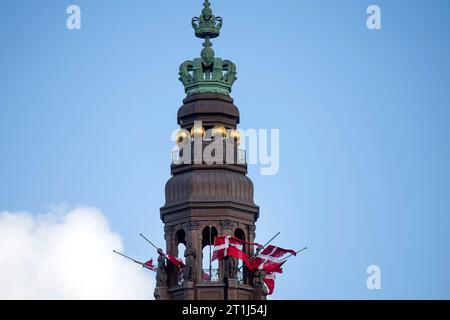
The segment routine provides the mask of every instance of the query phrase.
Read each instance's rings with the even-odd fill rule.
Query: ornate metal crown
[[[232,89],[232,86],[237,78],[236,66],[232,61],[216,58],[210,39],[217,38],[220,34],[223,23],[222,17],[215,17],[210,7],[209,0],[205,0],[201,16],[192,18],[192,27],[194,28],[196,37],[205,39],[201,53],[201,57],[192,60],[186,61],[180,66],[180,80],[184,85],[187,96],[199,93],[212,92],[229,95]]]

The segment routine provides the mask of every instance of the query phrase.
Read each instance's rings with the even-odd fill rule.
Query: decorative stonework
[[[256,226],[254,225],[249,225],[248,230],[249,230],[249,234],[254,238],[256,235]]]
[[[198,230],[199,223],[198,225],[198,223],[194,221],[189,221],[191,222],[186,223],[186,229],[187,231]]]
[[[175,229],[175,226],[165,226],[164,229],[164,236],[167,241],[168,239],[171,235]]]
[[[221,223],[222,229],[227,230],[233,230],[236,224],[233,222],[229,220],[223,220]]]
[[[184,273],[183,276],[185,280],[192,280],[196,279],[197,272],[196,259],[197,255],[197,251],[190,241],[188,242],[184,255],[185,259],[185,263],[186,265],[184,269]]]

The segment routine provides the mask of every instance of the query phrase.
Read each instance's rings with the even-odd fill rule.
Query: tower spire
[[[175,257],[181,254],[178,248],[181,243],[185,245],[184,255],[186,266],[182,272],[172,264],[165,267],[163,262],[159,270],[155,294],[155,298],[161,300],[266,300],[262,275],[254,277],[249,269],[245,268],[238,271],[238,260],[230,256],[219,263],[212,263],[212,249],[207,260],[208,252],[218,236],[234,236],[248,243],[253,243],[255,238],[256,222],[259,216],[259,208],[254,201],[254,186],[247,174],[248,167],[245,158],[245,151],[239,148],[240,134],[237,129],[240,119],[239,109],[234,105],[234,100],[229,96],[236,77],[236,66],[230,61],[219,58],[214,54],[211,41],[219,36],[223,23],[222,18],[214,15],[209,0],[196,1],[203,3],[200,16],[192,18],[192,25],[196,37],[202,39],[203,45],[200,57],[181,63],[179,74],[187,95],[177,113],[177,123],[181,126],[176,138],[178,149],[172,153],[171,176],[165,187],[165,204],[160,209],[160,216],[164,225],[164,237],[166,241],[166,252]],[[244,247],[245,254],[254,255],[254,246],[249,244]]]
[[[200,16],[192,18],[192,25],[194,29],[196,37],[203,39],[205,39],[203,46],[205,48],[211,48],[212,46],[210,39],[216,38],[220,35],[220,31],[223,25],[223,19],[220,17],[215,17],[211,8],[209,0],[205,0],[203,4],[204,7]]]
[[[205,0],[203,4],[204,7],[200,16],[192,18],[191,23],[197,38],[204,39],[203,46],[200,57],[190,61],[185,61],[180,67],[180,80],[183,84],[186,92],[188,96],[199,93],[210,92],[220,93],[226,95],[230,94],[232,86],[236,79],[236,65],[230,61],[221,59],[215,57],[215,53],[212,47],[211,39],[219,37],[221,29],[223,25],[223,19],[219,16],[214,16],[209,0]]]

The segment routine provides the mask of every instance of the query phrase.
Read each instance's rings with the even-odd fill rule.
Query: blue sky
[[[450,127],[450,59],[448,1],[291,0],[282,2],[247,0],[212,1],[214,12],[224,18],[223,34],[213,42],[216,55],[233,60],[238,66],[238,77],[232,95],[241,112],[241,128],[280,129],[280,172],[274,176],[260,176],[258,166],[250,167],[249,174],[255,185],[255,200],[262,209],[256,230],[261,243],[280,230],[279,245],[298,248],[308,245],[309,250],[290,262],[278,282],[273,299],[373,299],[450,298]],[[18,0],[4,4],[0,13],[0,210],[44,212],[53,204],[86,205],[98,208],[109,218],[112,229],[123,236],[127,252],[140,258],[155,254],[137,236],[142,231],[163,246],[163,227],[159,218],[159,208],[164,204],[164,184],[170,176],[170,135],[176,128],[176,113],[185,95],[177,74],[180,62],[199,56],[201,41],[193,36],[189,20],[201,10],[201,0],[45,1]],[[366,26],[366,7],[375,3],[381,7],[383,30],[369,31]],[[71,4],[80,5],[82,12],[82,31],[66,29],[66,8]],[[369,291],[366,286],[366,268],[374,263],[382,269],[382,290]]]

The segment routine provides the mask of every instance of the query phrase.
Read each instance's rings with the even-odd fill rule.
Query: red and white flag
[[[266,274],[264,279],[264,283],[267,289],[268,293],[268,295],[272,295],[274,291],[275,285],[276,273],[269,273],[267,274]]]
[[[210,281],[211,279],[210,275],[207,273],[203,271],[202,278],[203,281]]]
[[[167,254],[162,251],[162,249],[160,249],[159,248],[158,253],[163,256],[169,261],[173,264],[180,269],[186,266],[185,265],[185,264],[181,258],[178,258]]]
[[[140,265],[145,268],[155,272],[159,269],[157,267],[153,265],[153,259],[150,260],[144,263],[140,261],[134,259],[128,256],[114,250],[113,251],[113,252],[119,255]]]
[[[244,242],[237,238],[228,236],[219,236],[215,238],[214,246],[214,250],[212,258],[212,261],[217,260],[221,260],[228,256],[237,258],[243,261],[248,265],[249,263],[249,256],[243,250],[243,246],[245,242]]]
[[[181,268],[185,267],[185,264],[181,258],[173,257],[175,256],[166,255],[166,256],[171,263],[172,263],[179,268]]]
[[[251,265],[251,269],[256,270],[263,270],[270,273],[275,272],[282,273],[282,268],[281,268],[286,261],[280,262],[285,255],[288,254],[296,255],[296,251],[290,250],[285,249],[271,245],[270,245],[256,255],[254,259],[250,261]]]
[[[143,264],[143,267],[155,272],[159,269],[153,264],[153,259],[152,259],[148,261]]]

